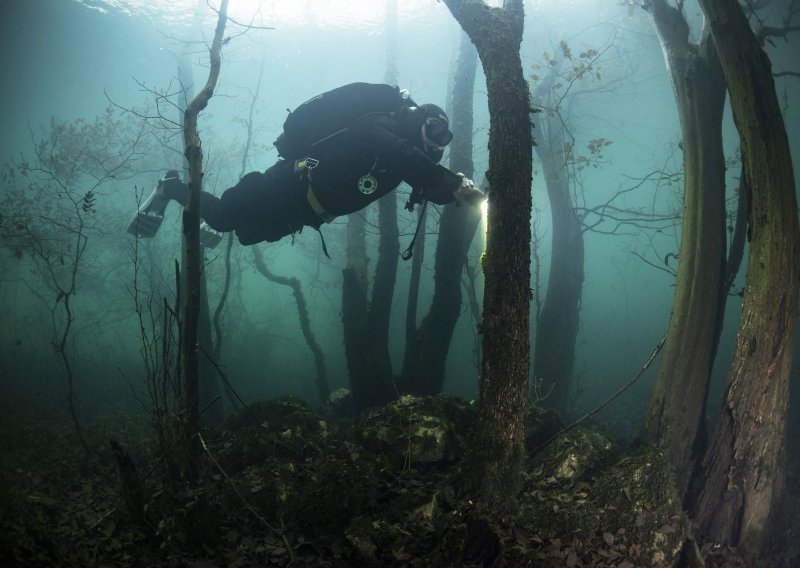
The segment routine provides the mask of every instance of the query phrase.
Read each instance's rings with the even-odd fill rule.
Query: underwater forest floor
[[[581,566],[630,568],[681,565],[718,567],[747,565],[732,551],[692,542],[690,559],[681,556],[690,526],[672,491],[669,470],[659,454],[644,449],[619,456],[606,435],[578,426],[527,460],[518,516],[512,519],[491,517],[461,491],[459,460],[467,448],[477,415],[473,406],[455,397],[405,398],[356,418],[323,417],[299,400],[286,398],[256,403],[230,416],[222,430],[203,434],[195,483],[182,483],[177,454],[162,451],[143,416],[112,416],[83,431],[89,452],[78,443],[71,420],[64,416],[29,416],[7,410],[0,418],[0,566],[152,567],[349,566]],[[773,538],[776,554],[757,563],[764,566],[798,566],[800,545],[792,535],[799,527],[790,513]],[[535,448],[560,427],[552,416],[533,410],[528,425],[530,448]],[[797,476],[789,474],[785,501],[789,512],[798,510]]]

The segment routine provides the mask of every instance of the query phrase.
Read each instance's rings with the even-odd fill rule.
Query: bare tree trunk
[[[345,351],[354,403],[358,410],[383,404],[393,399],[395,395],[388,352],[383,350],[372,338],[369,318],[366,246],[364,234],[364,219],[360,214],[350,215],[347,228],[348,254],[348,265],[343,271],[342,311]]]
[[[207,282],[207,272],[203,269],[200,276],[200,285],[201,293],[199,305],[198,326],[198,346],[205,356],[198,358],[198,383],[199,403],[202,414],[202,421],[208,425],[220,425],[224,419],[224,406],[219,391],[216,367],[217,362],[210,359],[213,348],[213,344]],[[179,94],[181,108],[188,108],[188,98],[193,95],[189,91],[189,86],[194,84],[190,58],[185,54],[180,60],[179,69],[179,77],[181,84],[188,86]],[[182,264],[186,265],[186,247],[184,243],[182,254]],[[201,263],[205,263],[205,249],[201,246]],[[178,119],[184,127],[185,110]],[[200,19],[198,14],[196,29],[200,34],[199,23]],[[186,286],[185,280],[180,284]]]
[[[408,333],[400,381],[401,391],[427,395],[437,394],[442,391],[445,378],[445,367],[453,331],[460,315],[462,303],[461,278],[471,243],[480,221],[480,211],[473,207],[459,207],[454,204],[445,205],[440,221],[434,269],[434,294],[430,308],[419,327],[413,322],[414,331]],[[453,85],[452,100],[452,126],[454,134],[450,156],[450,169],[464,173],[469,179],[474,176],[472,157],[473,105],[474,87],[477,64],[477,55],[467,36],[463,34]]]
[[[214,330],[213,355],[216,361],[221,361],[223,341],[224,339],[224,327],[222,323],[222,316],[230,290],[231,279],[232,275],[231,262],[231,255],[234,238],[234,233],[229,233],[226,239],[224,258],[224,279],[221,293],[212,318]]]
[[[380,231],[377,261],[373,280],[372,293],[370,298],[367,271],[366,245],[364,241],[364,221],[360,214],[350,215],[348,222],[348,266],[343,272],[343,301],[342,314],[346,352],[351,388],[355,405],[358,410],[387,403],[397,396],[388,345],[390,316],[396,280],[400,247],[398,233],[396,194],[392,193],[378,201]],[[387,58],[386,81],[394,83],[397,79],[397,1],[393,0],[387,3],[386,19],[387,39]]]
[[[348,217],[346,232],[347,245],[346,249],[347,265],[342,272],[342,313],[343,339],[351,389],[356,406],[360,408],[367,405],[367,395],[360,392],[368,387],[367,370],[362,356],[366,347],[366,336],[367,332],[366,319],[367,293],[368,284],[367,275],[366,241],[364,231],[364,220],[361,215],[355,214]]]
[[[370,352],[373,359],[370,372],[377,373],[375,379],[392,385],[394,380],[388,347],[390,318],[400,254],[399,233],[397,214],[397,196],[393,193],[378,201],[380,235],[379,240],[378,257],[373,278],[372,291],[367,313],[367,323],[369,331],[369,338],[372,345]]]
[[[679,10],[668,5],[665,0],[653,0],[650,12],[662,43],[675,94],[681,124],[684,161],[684,201],[678,271],[672,314],[660,365],[641,435],[642,439],[664,450],[674,467],[678,493],[684,496],[704,447],[702,427],[713,363],[719,339],[725,298],[724,280],[725,262],[725,167],[722,140],[722,120],[725,98],[724,76],[708,28],[703,30],[699,44],[690,44],[688,24]]]
[[[750,217],[751,235],[749,258],[738,337],[722,413],[704,462],[704,486],[694,514],[695,525],[702,538],[725,545],[737,545],[746,556],[757,558],[769,534],[767,522],[783,491],[784,479],[787,405],[800,281],[800,237],[792,162],[785,128],[771,73],[770,63],[749,26],[743,10],[736,0],[700,0],[711,30],[724,71],[734,117],[740,136],[747,181],[752,189]]]
[[[184,152],[189,168],[189,199],[183,214],[183,230],[186,246],[186,264],[183,272],[186,284],[180,342],[181,378],[183,397],[184,442],[187,453],[185,464],[188,479],[196,478],[195,458],[200,454],[200,446],[197,434],[200,429],[198,380],[198,325],[202,292],[201,285],[202,256],[199,235],[200,207],[200,196],[202,189],[202,150],[197,127],[198,115],[207,105],[215,89],[221,66],[221,48],[225,26],[228,0],[222,0],[214,37],[210,50],[210,66],[208,79],[205,85],[186,108],[184,115]]]
[[[212,335],[212,322],[209,304],[207,280],[207,273],[204,269],[201,273],[201,294],[200,311],[198,321],[198,347],[203,352],[198,362],[199,396],[199,407],[201,414],[201,422],[207,426],[220,427],[224,420],[224,405],[220,392],[217,367],[219,361],[213,358],[214,341]],[[205,248],[201,246],[201,262],[205,264]]]
[[[407,391],[406,382],[406,359],[417,356],[419,349],[417,321],[420,283],[426,246],[425,229],[427,218],[427,207],[422,207],[417,210],[417,222],[422,231],[415,242],[410,278],[405,318],[405,343],[404,360],[399,383],[400,391]]]
[[[574,208],[571,189],[565,128],[561,116],[548,117],[539,112],[535,127],[542,142],[533,147],[541,164],[550,203],[553,229],[548,282],[545,297],[536,319],[537,327],[534,356],[533,377],[535,392],[542,405],[567,413],[569,397],[572,390],[575,349],[580,320],[580,309],[584,276],[584,251],[583,228]],[[553,92],[553,84],[557,81],[556,67],[537,87],[533,95],[534,102],[543,101]]]
[[[302,332],[308,346],[314,358],[316,374],[316,383],[320,402],[324,403],[328,398],[330,393],[323,353],[312,331],[307,307],[300,283],[297,278],[280,276],[275,274],[268,268],[261,251],[257,246],[252,246],[254,264],[258,271],[270,281],[290,287],[294,296]]]
[[[507,0],[502,8],[491,8],[479,0],[445,0],[446,5],[476,46],[486,76],[490,117],[488,182],[490,187],[486,254],[483,262],[485,277],[483,332],[484,352],[480,390],[478,436],[467,460],[481,500],[494,511],[508,512],[516,509],[524,455],[524,427],[527,405],[527,385],[529,365],[529,341],[532,144],[530,95],[523,71],[519,52],[524,24],[523,0]]]

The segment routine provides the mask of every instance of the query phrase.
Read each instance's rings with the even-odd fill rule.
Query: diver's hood
[[[422,135],[422,127],[427,119],[435,118],[449,125],[449,119],[443,108],[431,103],[417,106],[405,107],[400,111],[397,117],[400,128],[400,132],[403,137],[411,141],[426,153],[430,159],[437,163],[441,161],[444,153],[444,149],[427,145],[423,142]]]

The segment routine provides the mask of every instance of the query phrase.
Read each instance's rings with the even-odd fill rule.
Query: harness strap
[[[321,244],[323,252],[328,259],[331,259],[326,244],[323,233],[322,234],[321,228],[316,229],[320,236],[321,242]]]
[[[413,249],[422,223],[425,218],[424,215],[425,208],[427,204],[427,201],[422,201],[422,209],[420,212],[419,217],[414,234],[410,243],[406,250],[402,253],[401,258],[406,261],[412,258],[413,254]]]
[[[307,201],[316,215],[325,223],[330,223],[337,217],[331,214],[326,211],[316,195],[311,184],[309,184],[306,196]]]

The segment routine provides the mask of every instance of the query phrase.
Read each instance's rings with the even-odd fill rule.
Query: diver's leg
[[[225,190],[220,197],[205,192],[201,192],[200,215],[211,228],[217,231],[226,232],[243,229],[256,232],[267,236],[274,231],[273,224],[286,222],[290,214],[290,199],[293,194],[292,185],[298,183],[291,172],[291,168],[280,162],[265,172],[251,172],[242,177],[236,185]],[[188,187],[181,183],[165,184],[164,194],[167,198],[176,200],[183,205],[187,204],[189,194]]]
[[[304,222],[298,219],[297,211],[304,205],[303,190],[304,184],[292,172],[292,164],[280,161],[266,172],[252,172],[246,175],[234,186],[228,189],[219,197],[201,192],[200,214],[205,222],[201,226],[201,242],[205,231],[227,232],[235,230],[242,244],[251,244],[263,241],[274,241],[301,228]],[[185,206],[188,201],[189,187],[181,182],[176,170],[167,173],[141,208],[129,228],[129,232],[144,237],[154,236],[163,220],[164,210],[171,199]],[[222,239],[218,232],[211,240],[212,247]]]
[[[188,198],[188,188],[182,183],[176,170],[170,170],[158,182],[154,190],[142,204],[128,227],[128,232],[142,238],[150,238],[156,234],[163,221],[165,210],[171,198],[178,200],[177,196],[185,194]]]
[[[222,231],[234,230],[228,221],[220,199],[213,195],[202,191],[200,197],[200,215],[203,221],[200,225],[200,242],[204,247],[214,249],[223,239]],[[189,189],[187,185],[182,183],[173,183],[165,186],[164,194],[169,199],[173,199],[185,207],[188,202],[189,196]]]
[[[276,213],[274,200],[270,198],[275,188],[275,180],[263,172],[249,172],[236,185],[223,192],[213,213],[204,217],[213,229],[229,231],[234,229],[242,245],[252,244],[265,240],[263,234],[271,224],[270,219]]]
[[[184,206],[188,203],[189,193],[189,187],[182,182],[176,170],[170,170],[159,181],[156,187],[144,202],[131,222],[128,228],[128,232],[142,238],[150,238],[156,234],[163,221],[165,210],[171,199]],[[219,198],[207,193],[201,193],[201,216],[209,215],[215,222],[216,226],[225,227],[224,216],[221,210]],[[201,228],[201,243],[208,248],[213,248],[221,241],[222,235],[210,227],[208,223],[202,223]],[[218,230],[232,230],[233,227],[226,229],[222,227]]]
[[[293,163],[281,160],[264,172],[252,172],[244,176],[237,185],[224,192],[221,197],[222,207],[229,215],[235,218],[235,231],[241,245],[250,245],[265,241],[274,242],[301,229],[305,223],[303,213],[308,206],[305,196],[308,182],[293,172]]]

